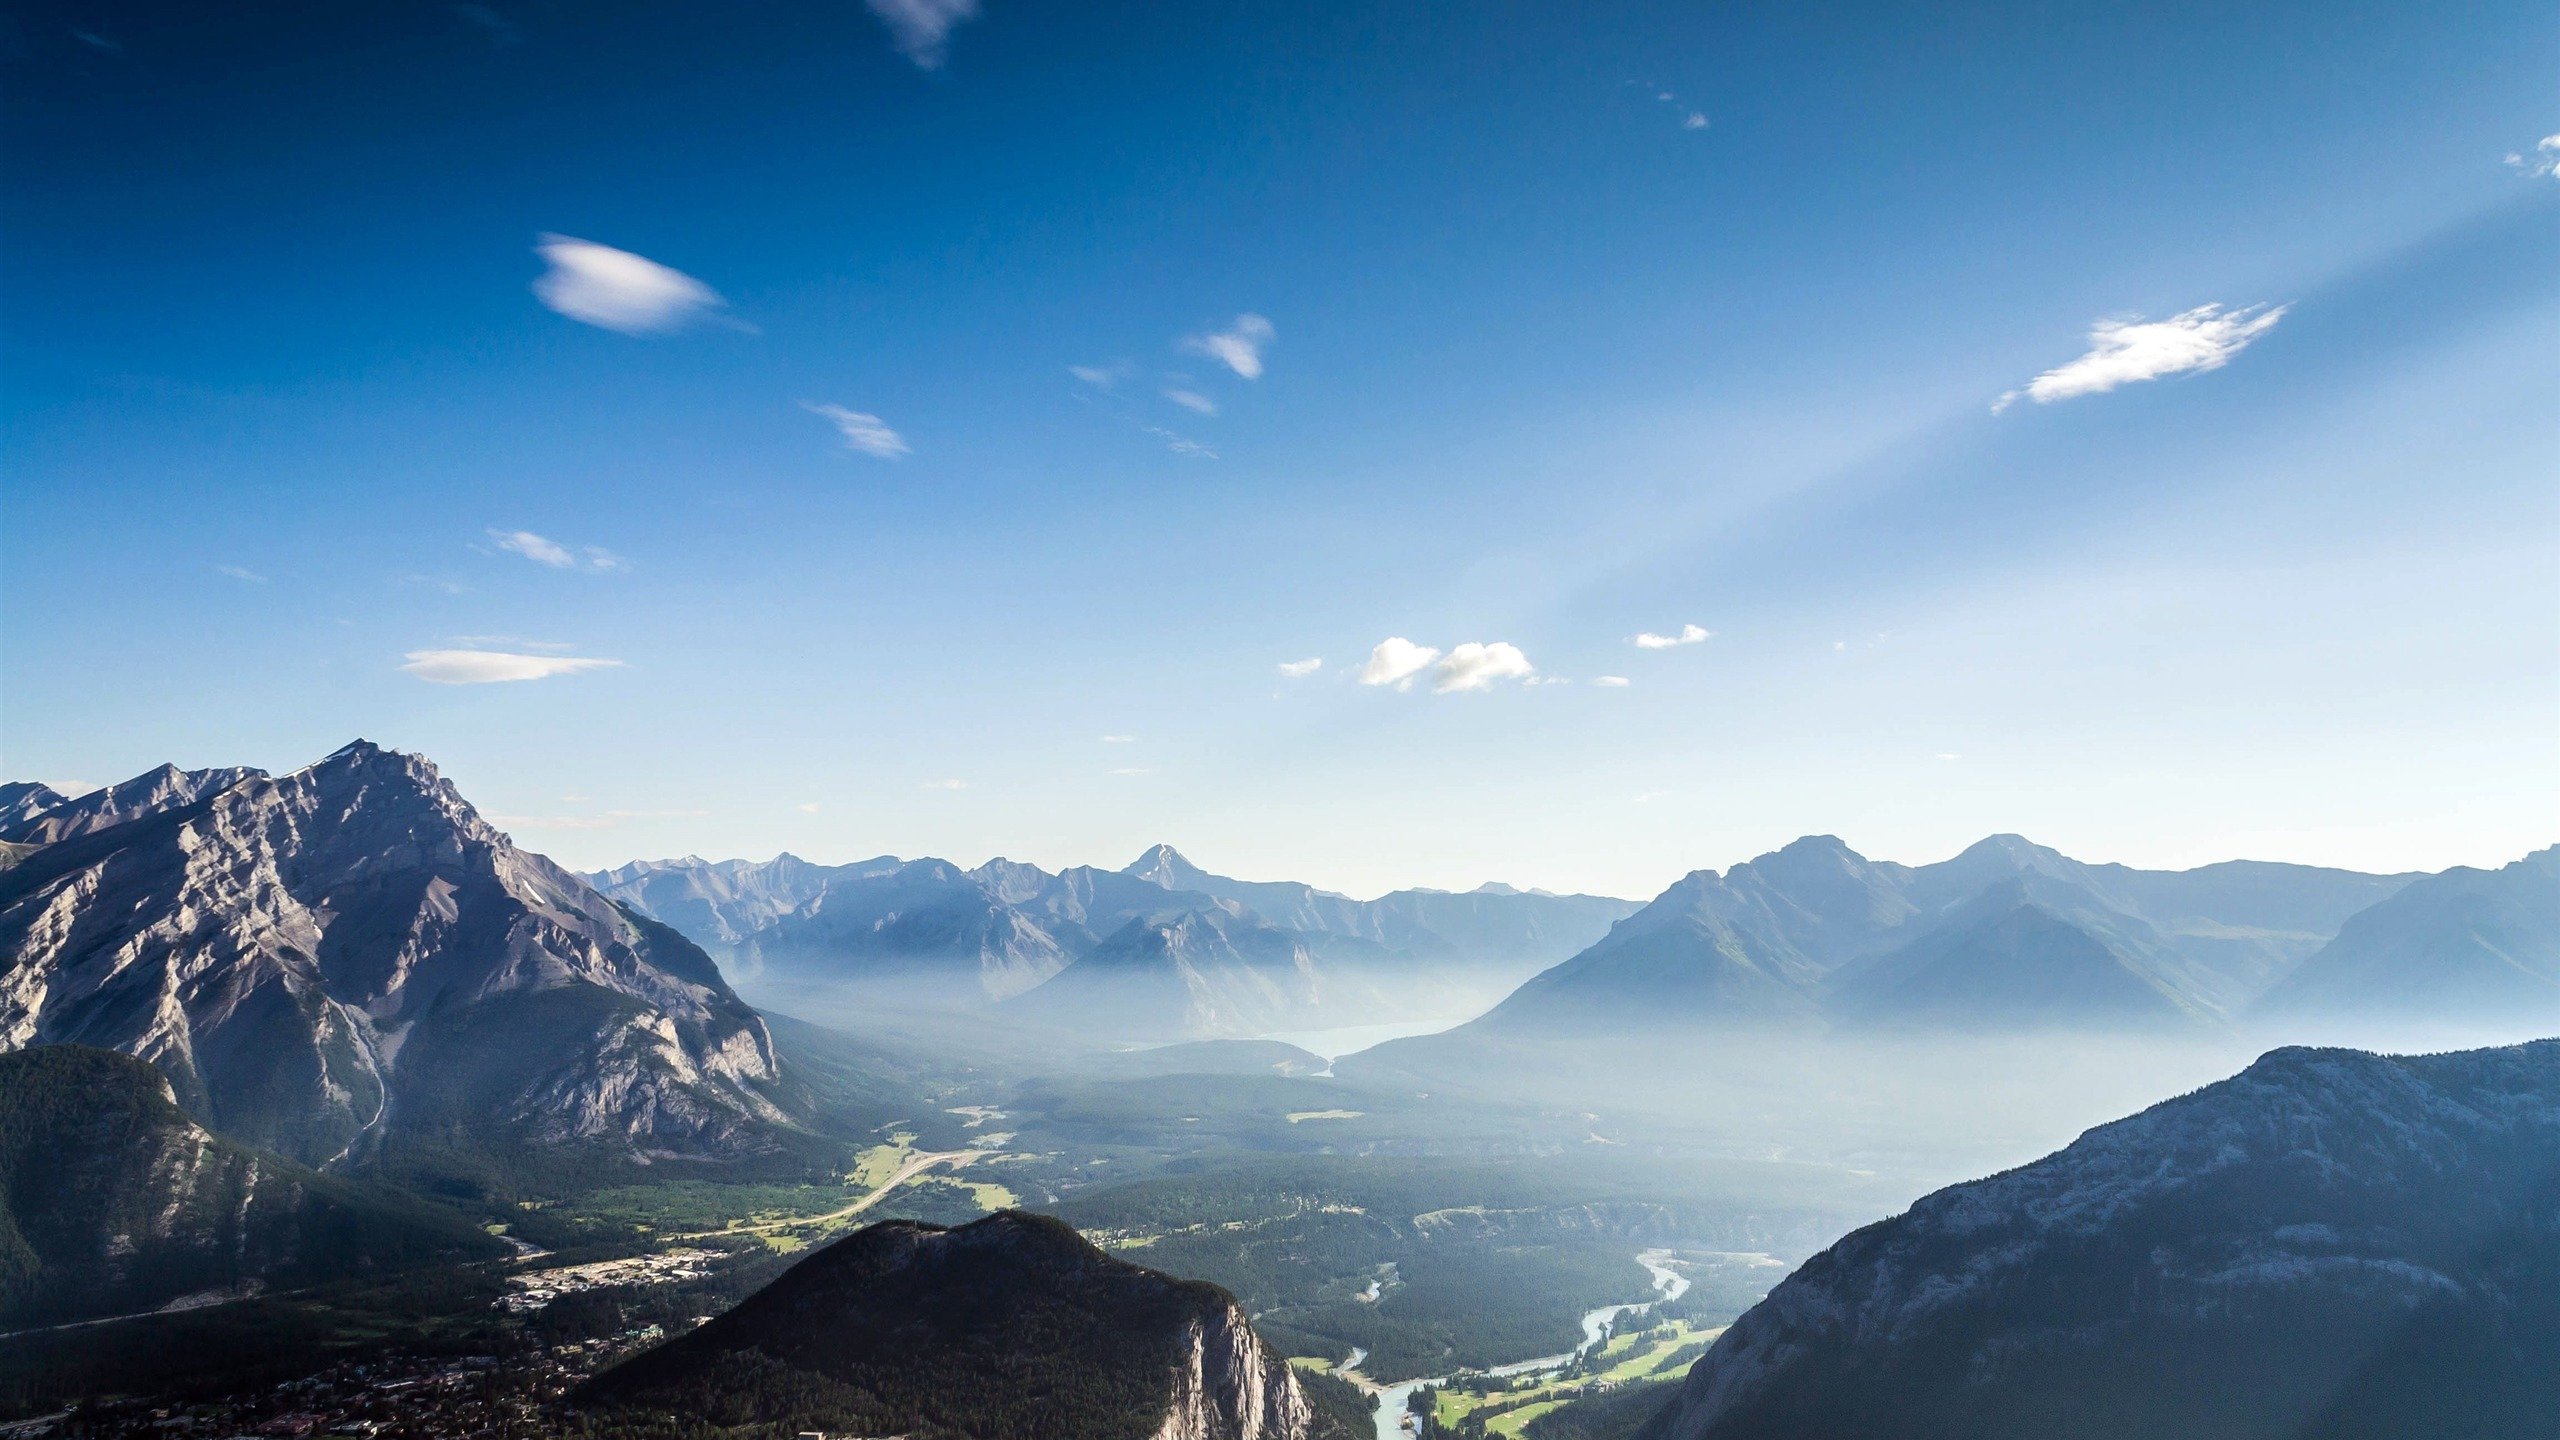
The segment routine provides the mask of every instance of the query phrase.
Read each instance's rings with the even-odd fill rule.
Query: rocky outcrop
[[[616,1410],[679,1414],[725,1426],[778,1426],[947,1440],[996,1434],[1038,1440],[1353,1440],[1312,1408],[1287,1363],[1264,1346],[1231,1296],[1214,1286],[1179,1280],[1112,1258],[1054,1219],[1009,1210],[955,1230],[899,1220],[877,1224],[812,1254],[735,1309],[674,1342],[624,1363],[589,1385],[580,1403]]]
[[[2560,1375],[2560,1040],[2417,1058],[2298,1048],[2272,1052],[2240,1076],[2091,1132],[2045,1161],[1925,1197],[1904,1215],[1857,1231],[1805,1265],[1730,1328],[1693,1370],[1676,1405],[1648,1432],[1659,1440],[2018,1440],[2059,1435],[2119,1439],[2547,1435],[2552,1378]]]
[[[84,817],[0,875],[0,1049],[71,1040],[139,1055],[168,1075],[182,1104],[225,1133],[310,1163],[331,1164],[403,1135],[437,1144],[598,1145],[639,1159],[662,1153],[727,1154],[759,1147],[785,1119],[770,1035],[699,949],[666,927],[629,915],[579,879],[492,829],[424,759],[359,742],[291,775],[161,770],[76,802]]]

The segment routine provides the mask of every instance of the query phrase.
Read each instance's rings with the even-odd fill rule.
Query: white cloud
[[[2531,154],[2511,153],[2505,157],[2507,164],[2531,176],[2546,178],[2560,177],[2560,133],[2542,138]]]
[[[1435,648],[1418,645],[1401,637],[1390,637],[1377,645],[1357,676],[1360,684],[1372,686],[1393,684],[1401,688],[1410,688],[1411,678],[1440,657],[1441,652]]]
[[[1696,624],[1686,624],[1675,634],[1668,635],[1646,632],[1631,637],[1630,643],[1641,649],[1664,649],[1701,643],[1711,638],[1713,633]]]
[[[2001,412],[2023,395],[2040,404],[2110,391],[2124,384],[2220,368],[2282,319],[2289,307],[2258,305],[2230,311],[2210,303],[2161,321],[2147,322],[2137,318],[2100,320],[2090,328],[2090,350],[2078,359],[2038,375],[2022,389],[2006,392],[1993,403],[1994,414]]]
[[[1167,387],[1162,392],[1165,399],[1204,416],[1215,416],[1218,412],[1218,406],[1214,400],[1196,391],[1177,387]]]
[[[1304,659],[1280,663],[1277,668],[1280,674],[1291,679],[1308,677],[1321,669],[1324,663],[1321,657],[1311,657]]]
[[[1067,367],[1070,375],[1082,383],[1107,391],[1115,389],[1118,384],[1135,375],[1137,366],[1123,359],[1106,366],[1071,365]]]
[[[1148,433],[1163,440],[1168,450],[1187,457],[1211,460],[1216,460],[1220,457],[1213,448],[1165,428],[1150,425],[1141,427]]]
[[[482,650],[433,649],[408,652],[400,669],[428,682],[455,685],[527,681],[621,666],[620,660]]]
[[[1154,773],[1151,769],[1143,767],[1121,767],[1113,769],[1109,773],[1116,776],[1140,776]]]
[[[1952,752],[1937,752],[1934,757],[1937,761],[1948,762],[1961,760],[1960,754]]]
[[[216,567],[218,573],[230,578],[248,583],[263,584],[269,583],[269,577],[241,566],[231,565],[222,565]]]
[[[1632,683],[1627,677],[1612,675],[1603,675],[1594,678],[1591,683],[1596,686],[1607,688],[1626,688]]]
[[[895,459],[911,453],[910,448],[900,435],[875,415],[856,411],[837,405],[803,401],[803,408],[830,421],[838,429],[848,448],[880,458]]]
[[[1701,130],[1709,127],[1708,118],[1701,112],[1690,111],[1683,120],[1683,128],[1690,130]]]
[[[1182,343],[1186,350],[1218,360],[1246,380],[1258,379],[1265,369],[1261,351],[1274,339],[1276,332],[1271,322],[1257,314],[1247,313],[1238,316],[1227,330],[1187,338]]]
[[[534,248],[552,268],[534,282],[533,291],[543,304],[562,315],[595,326],[633,335],[671,331],[719,309],[725,303],[715,291],[692,277],[635,254],[572,237],[546,233]]]
[[[964,790],[968,788],[968,782],[958,779],[945,779],[923,783],[922,788],[930,790],[951,791]]]
[[[551,568],[569,570],[614,571],[628,568],[628,559],[602,547],[585,546],[576,551],[536,533],[525,530],[506,530],[492,527],[486,533],[497,548]]]
[[[553,568],[567,569],[576,567],[576,558],[567,548],[536,533],[522,530],[510,531],[493,528],[487,531],[491,539],[500,549]]]
[[[1467,642],[1455,646],[1438,664],[1434,672],[1433,689],[1435,693],[1450,693],[1488,689],[1502,679],[1526,679],[1535,675],[1534,667],[1522,651],[1507,642]]]
[[[1674,792],[1659,789],[1639,793],[1631,797],[1631,803],[1638,804],[1648,804],[1659,799],[1669,797]]]
[[[1108,734],[1099,737],[1102,743],[1113,744],[1129,744],[1135,742],[1136,736],[1121,734]]]
[[[799,804],[795,808],[804,813],[818,814],[822,808],[820,802],[808,802]]]
[[[947,57],[949,33],[961,22],[975,18],[979,12],[978,0],[867,0],[870,9],[887,27],[897,48],[921,69],[940,69]]]

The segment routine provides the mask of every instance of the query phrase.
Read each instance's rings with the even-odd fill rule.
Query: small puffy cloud
[[[949,33],[960,23],[975,18],[979,12],[978,0],[867,0],[870,9],[884,23],[899,51],[920,68],[930,70],[939,69],[947,59]]]
[[[244,567],[233,565],[221,565],[216,567],[217,573],[245,583],[264,584],[269,583],[269,577]]]
[[[590,325],[634,335],[668,332],[717,311],[725,303],[717,292],[692,277],[632,253],[572,237],[546,233],[534,248],[551,267],[532,287],[539,300],[555,312]]]
[[[1626,688],[1632,683],[1627,677],[1612,675],[1602,675],[1594,678],[1591,683],[1596,686],[1606,688]]]
[[[1435,666],[1432,687],[1435,693],[1451,693],[1489,689],[1498,681],[1506,679],[1526,679],[1535,676],[1534,667],[1522,651],[1507,642],[1467,642],[1454,647]]]
[[[940,791],[957,791],[969,788],[968,782],[958,779],[943,779],[924,783],[921,788]]]
[[[472,649],[431,649],[408,652],[400,669],[430,683],[457,685],[529,681],[620,666],[622,662],[614,659],[532,654]]]
[[[1683,120],[1683,128],[1690,130],[1702,130],[1709,127],[1708,118],[1701,112],[1689,111]]]
[[[805,802],[794,807],[799,811],[812,814],[819,813],[822,807],[819,802]]]
[[[1226,365],[1237,375],[1248,380],[1258,379],[1264,371],[1263,351],[1276,336],[1272,322],[1257,314],[1241,314],[1226,330],[1187,338],[1182,342],[1184,349],[1216,360]]]
[[[2531,153],[2511,153],[2505,157],[2507,164],[2533,177],[2546,178],[2560,177],[2560,133],[2542,138]]]
[[[1280,674],[1285,677],[1295,679],[1307,677],[1319,671],[1324,663],[1321,657],[1310,657],[1304,659],[1280,663],[1277,668]]]
[[[1214,400],[1196,391],[1178,387],[1167,387],[1161,392],[1165,399],[1203,416],[1215,416],[1218,412],[1218,406]]]
[[[1713,633],[1696,624],[1685,624],[1674,635],[1644,632],[1632,637],[1629,642],[1640,649],[1665,649],[1701,643],[1711,638]]]
[[[2099,320],[2090,328],[2090,350],[2079,358],[2035,377],[2021,390],[2007,391],[1994,402],[1993,412],[2000,413],[2022,396],[2041,404],[2110,391],[2124,384],[2218,369],[2278,323],[2290,307],[2259,305],[2228,311],[2218,304],[2207,304],[2158,322],[2136,318]]]
[[[1953,762],[1961,759],[1960,754],[1952,752],[1937,752],[1934,757],[1937,761],[1946,762]]]
[[[1436,648],[1418,645],[1401,637],[1390,637],[1377,645],[1357,676],[1361,684],[1371,686],[1394,685],[1409,689],[1412,678],[1441,656]]]
[[[1143,767],[1119,767],[1108,772],[1115,776],[1141,776],[1153,773],[1151,769]]]
[[[1108,744],[1130,744],[1135,742],[1136,736],[1124,734],[1107,734],[1100,737],[1100,742]]]
[[[883,459],[896,459],[911,453],[910,448],[900,435],[875,415],[856,411],[837,405],[803,401],[801,406],[811,413],[826,419],[836,427],[848,448]]]

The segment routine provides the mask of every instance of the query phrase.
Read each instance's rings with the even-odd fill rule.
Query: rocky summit
[[[770,1034],[699,948],[667,928],[633,915],[487,824],[427,760],[359,741],[296,773],[159,771],[20,824],[38,845],[0,876],[0,1048],[76,1041],[145,1058],[170,1079],[180,1103],[223,1134],[324,1166],[403,1141],[439,1147],[585,1147],[633,1159],[753,1150],[789,1119]]]

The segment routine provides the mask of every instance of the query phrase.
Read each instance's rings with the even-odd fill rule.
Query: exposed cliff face
[[[1927,1196],[1903,1216],[1862,1229],[1806,1264],[1731,1328],[1695,1367],[1676,1406],[1653,1427],[1661,1440],[2018,1440],[2059,1434],[2101,1440],[2547,1434],[2552,1378],[2560,1375],[2560,1040],[2503,1049],[2401,1059],[2341,1050],[2277,1050],[2237,1077],[2099,1129],[2037,1164]]]
[[[896,1220],[876,1225],[816,1252],[723,1317],[600,1377],[582,1398],[589,1404],[682,1414],[723,1425],[774,1424],[944,1440],[996,1434],[1054,1440],[1136,1437],[1179,1440],[1351,1440],[1311,1408],[1288,1365],[1260,1342],[1231,1296],[1213,1286],[1177,1280],[1110,1258],[1055,1219],[1006,1212],[955,1230]]]
[[[624,912],[577,878],[490,828],[427,761],[360,742],[292,775],[161,771],[120,788],[132,798],[92,809],[122,820],[66,832],[0,875],[0,1049],[71,1040],[137,1054],[170,1076],[181,1102],[223,1132],[311,1163],[328,1163],[403,1133],[442,1142],[597,1143],[628,1153],[723,1153],[756,1146],[784,1114],[771,1097],[778,1070],[764,1022],[732,994],[706,955],[672,931]]]
[[[48,1046],[0,1057],[0,1322],[29,1324],[151,1309],[188,1293],[290,1286],[378,1273],[408,1265],[491,1257],[503,1249],[462,1219],[392,1192],[321,1175],[215,1138],[179,1110],[167,1079],[132,1057],[79,1046]]]

